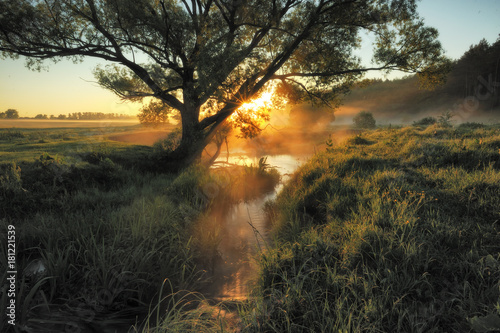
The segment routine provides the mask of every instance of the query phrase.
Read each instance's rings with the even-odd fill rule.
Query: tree
[[[355,127],[359,128],[368,129],[375,128],[376,126],[376,122],[371,112],[361,111],[353,118],[353,122],[355,126]]]
[[[167,123],[169,118],[169,114],[171,109],[166,106],[163,102],[152,101],[146,106],[142,108],[142,112],[139,116],[140,123],[150,126],[155,126]]]
[[[187,163],[199,155],[218,130],[240,105],[258,96],[264,90],[274,87],[279,95],[297,102],[304,101],[335,106],[337,97],[364,73],[373,70],[399,70],[417,74],[427,82],[442,81],[450,63],[442,54],[437,31],[426,26],[416,12],[415,0],[133,0],[0,0],[0,50],[5,57],[26,56],[29,68],[39,69],[45,59],[94,57],[110,61],[111,65],[96,68],[94,73],[99,85],[112,91],[125,100],[134,101],[151,98],[161,101],[167,107],[181,113],[182,137],[178,147],[168,158]],[[373,67],[364,67],[353,52],[359,44],[362,31],[372,32],[376,37]],[[246,125],[258,132],[261,128]]]
[[[19,114],[17,110],[13,109],[9,109],[3,113],[5,114],[4,118],[9,119],[17,119],[19,118]]]

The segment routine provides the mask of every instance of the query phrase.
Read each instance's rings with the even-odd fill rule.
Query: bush
[[[465,122],[467,123],[463,123],[458,126],[458,129],[475,129],[484,128],[485,126],[484,124],[475,122]]]
[[[413,126],[427,126],[435,124],[437,121],[438,120],[434,117],[425,117],[420,120],[416,121],[413,122]]]
[[[452,119],[454,115],[450,110],[446,111],[441,115],[439,116],[438,123],[440,126],[441,127],[445,128],[450,127],[452,127],[451,122],[451,117]]]
[[[362,111],[356,115],[353,119],[353,122],[356,128],[363,128],[368,129],[377,127],[376,126],[376,122],[371,112]]]
[[[168,153],[172,152],[179,146],[181,138],[182,133],[181,129],[176,129],[174,130],[168,134],[166,138],[158,140],[159,141],[155,142],[153,148],[156,153]]]

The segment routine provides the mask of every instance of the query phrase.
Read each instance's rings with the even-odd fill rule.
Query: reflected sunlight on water
[[[263,209],[265,203],[269,200],[274,199],[290,176],[307,158],[306,156],[278,155],[268,156],[267,163],[271,167],[275,167],[282,176],[282,181],[272,193],[262,194],[259,198],[233,205],[224,216],[222,223],[222,235],[218,250],[221,259],[214,265],[212,284],[204,294],[218,300],[242,300],[247,298],[248,292],[248,283],[255,273],[251,258],[259,251],[264,250],[270,246],[269,231],[269,224]],[[233,164],[246,165],[258,165],[259,159],[242,155],[240,156],[220,157],[219,160]]]

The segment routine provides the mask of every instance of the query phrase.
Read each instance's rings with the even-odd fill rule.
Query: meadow
[[[16,268],[18,272],[16,284],[16,326],[8,325],[3,316],[0,325],[1,332],[46,331],[57,332],[152,331],[164,325],[182,332],[188,327],[198,331],[184,311],[196,309],[195,313],[210,314],[203,322],[204,327],[224,328],[227,324],[216,316],[212,318],[213,306],[199,307],[199,303],[208,304],[197,291],[210,283],[211,262],[217,259],[218,226],[207,220],[215,199],[229,204],[251,194],[241,191],[247,183],[253,183],[257,179],[269,179],[262,186],[272,188],[278,180],[277,172],[267,171],[265,164],[233,169],[229,172],[194,166],[178,174],[168,173],[159,163],[164,142],[154,146],[135,145],[114,141],[110,137],[137,133],[137,126],[115,127],[82,128],[24,129],[14,128],[0,129],[0,148],[2,152],[0,164],[0,227],[2,238],[6,239],[9,226],[14,225],[16,233]],[[10,300],[6,288],[1,288],[0,305],[5,310]],[[0,266],[7,267],[7,249],[3,245],[0,251]],[[2,270],[2,281],[6,281],[8,270]],[[241,185],[233,188],[228,183]]]
[[[239,189],[261,176],[276,184],[276,172],[261,165],[229,171],[194,166],[175,175],[164,171],[158,163],[161,146],[141,146],[109,140],[109,135],[125,132],[128,128],[0,129],[0,148],[3,153],[0,162],[0,231],[4,238],[9,224],[16,227],[17,258],[16,328],[0,321],[0,331],[100,331],[173,332],[485,332],[500,328],[500,225],[500,126],[469,123],[454,127],[436,125],[382,128],[353,135],[337,146],[325,137],[328,147],[301,167],[274,200],[265,205],[272,227],[273,244],[254,259],[256,272],[247,301],[217,303],[203,296],[203,287],[210,283],[210,267],[216,259],[220,230],[210,217],[218,202],[232,203],[247,199]],[[0,265],[6,268],[6,248],[0,248]],[[4,288],[0,296],[0,307],[6,307],[8,299]]]
[[[258,258],[260,273],[256,283],[252,300],[241,313],[246,332],[476,332],[498,331],[500,327],[499,281],[500,275],[500,125],[486,126],[474,123],[467,123],[456,127],[435,125],[424,127],[387,128],[364,132],[318,154],[298,170],[275,202],[268,204],[268,213],[272,219],[275,247]]]

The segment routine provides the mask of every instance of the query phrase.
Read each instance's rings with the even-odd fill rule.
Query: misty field
[[[195,166],[176,174],[166,172],[157,164],[161,146],[134,145],[109,139],[114,135],[132,133],[130,128],[0,129],[0,196],[0,229],[4,238],[9,224],[16,228],[18,283],[16,293],[18,331],[80,331],[195,332],[484,332],[499,328],[500,234],[500,125],[463,124],[454,128],[435,125],[424,127],[382,128],[358,133],[335,145],[335,135],[324,136],[324,148],[293,174],[276,199],[265,204],[273,239],[253,260],[256,274],[249,281],[251,291],[246,300],[216,302],[202,293],[211,282],[210,269],[217,256],[222,233],[212,210],[241,201],[249,194],[240,190],[262,178],[276,185],[277,172],[264,162],[255,166],[211,169]],[[1,267],[7,267],[5,248],[0,249]],[[0,304],[6,307],[7,297],[2,289]],[[1,332],[14,328],[1,321]]]
[[[43,129],[66,128],[99,128],[103,129],[111,127],[131,126],[139,124],[139,122],[135,120],[124,120],[120,121],[112,120],[84,120],[86,121],[78,120],[56,120],[20,119],[2,119],[0,122],[0,129],[16,128],[31,129]]]

